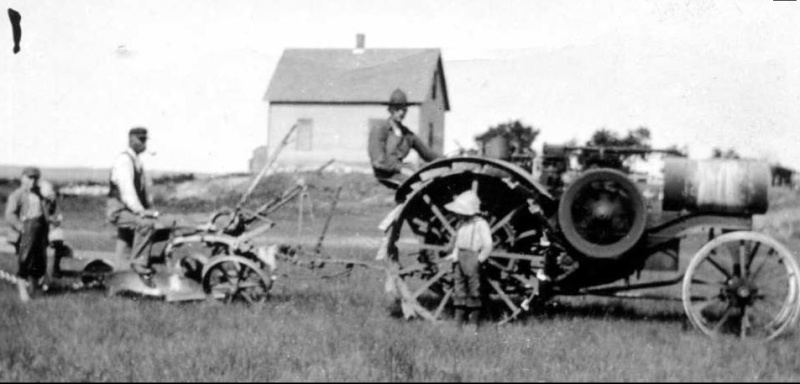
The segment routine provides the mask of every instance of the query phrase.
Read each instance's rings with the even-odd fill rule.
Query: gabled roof
[[[439,97],[444,97],[445,110],[449,110],[449,103],[439,49],[365,49],[358,53],[351,49],[286,49],[283,54],[275,70],[264,99],[271,102],[326,103],[387,103],[393,89],[400,88],[405,92],[410,103],[422,103],[430,92],[436,71],[440,72],[444,86]]]

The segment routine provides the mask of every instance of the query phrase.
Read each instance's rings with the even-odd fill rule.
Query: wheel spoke
[[[733,307],[730,303],[726,309],[722,317],[712,329],[711,329],[713,333],[717,334],[720,328],[728,319],[729,318],[732,311]]]
[[[747,334],[747,329],[749,326],[749,321],[747,308],[748,307],[744,306],[741,308],[742,314],[741,313],[740,328],[740,338],[745,338]]]
[[[761,245],[761,242],[756,242],[751,251],[747,259],[746,270],[749,273],[751,269],[752,263]]]
[[[430,197],[424,194],[423,199],[428,205],[435,216],[441,223],[444,228],[446,228],[449,233],[453,236],[455,235],[455,230],[440,210],[436,205],[432,203]]]
[[[415,299],[423,293],[446,274],[448,272],[442,268],[438,273],[428,280],[421,286],[412,294],[412,298]]]
[[[253,303],[253,301],[249,294],[246,292],[244,292],[240,291],[238,296],[242,297],[247,303],[248,305],[252,305]]]
[[[707,258],[704,260],[706,260],[719,271],[727,278],[725,279],[729,279],[732,277],[730,272],[724,268],[711,257],[710,253]]]
[[[738,252],[739,278],[745,278],[746,276],[745,266],[747,265],[745,258],[746,256],[746,252],[744,240],[739,242]]]
[[[757,269],[752,273],[751,273],[750,277],[751,279],[755,279],[758,275],[762,269],[769,261],[771,256],[775,254],[775,250],[771,248],[770,249],[767,253],[763,258],[764,259]]]
[[[434,318],[438,319],[440,317],[454,290],[450,288],[445,291],[445,294],[438,306],[434,314]]]
[[[493,234],[502,227],[507,224],[520,209],[522,207],[517,207],[512,210],[507,214],[500,220],[491,227],[491,233]]]
[[[230,293],[235,291],[236,290],[236,286],[229,282],[227,283],[221,283],[214,286],[213,289],[215,291],[220,291],[226,293]]]
[[[261,287],[262,285],[261,283],[252,281],[247,281],[236,285],[240,289],[245,289]]]

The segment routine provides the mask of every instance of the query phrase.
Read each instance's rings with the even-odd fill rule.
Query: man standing
[[[111,173],[109,195],[107,206],[107,217],[109,222],[120,229],[134,230],[131,263],[131,268],[142,277],[146,284],[152,285],[151,278],[154,271],[151,267],[150,252],[157,221],[158,212],[151,210],[152,204],[152,197],[148,190],[148,185],[143,166],[139,155],[146,150],[147,140],[147,129],[142,127],[134,127],[129,132],[129,147],[116,158]]]
[[[422,140],[401,123],[407,112],[408,103],[405,93],[397,88],[390,96],[388,109],[390,116],[386,122],[376,125],[370,130],[368,146],[368,150],[375,177],[383,184],[392,189],[396,189],[409,177],[414,174],[414,168],[409,164],[403,163],[403,159],[408,155],[411,149],[415,150],[424,161],[433,161],[441,156],[428,147]]]
[[[43,280],[47,267],[48,228],[50,223],[56,226],[59,224],[55,216],[56,204],[56,196],[52,185],[44,181],[39,180],[41,175],[40,170],[34,167],[25,167],[22,172],[21,186],[12,193],[8,198],[5,215],[6,219],[10,224],[14,233],[18,235],[16,245],[19,262],[17,287],[21,301],[26,302],[31,299],[26,288],[28,284],[35,290],[43,286]]]

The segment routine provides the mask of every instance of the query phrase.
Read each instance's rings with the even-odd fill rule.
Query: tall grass
[[[256,307],[205,302],[174,304],[121,297],[107,297],[100,292],[67,293],[40,298],[27,305],[20,305],[8,285],[0,289],[0,304],[5,309],[0,319],[0,381],[95,381],[118,380],[147,381],[476,381],[588,381],[653,380],[676,381],[797,381],[800,377],[800,365],[796,358],[798,339],[797,332],[770,343],[728,338],[708,339],[689,327],[677,305],[641,302],[599,302],[584,298],[564,300],[561,305],[505,326],[485,325],[476,335],[460,331],[452,325],[403,320],[393,315],[391,300],[383,295],[380,276],[363,270],[348,279],[321,281],[278,281],[271,301]]]
[[[450,323],[437,324],[401,318],[391,298],[383,292],[383,273],[361,268],[345,278],[321,280],[308,271],[286,267],[280,274],[267,303],[250,307],[206,301],[179,304],[129,297],[107,297],[103,291],[87,290],[76,292],[62,290],[38,297],[26,305],[19,304],[13,286],[0,281],[0,381],[496,381],[800,381],[799,333],[796,327],[787,334],[769,343],[728,337],[709,339],[691,327],[679,302],[630,301],[584,297],[563,298],[509,325],[485,324],[477,334],[461,331]],[[380,233],[374,228],[387,206],[343,207],[333,221],[325,246],[325,255],[343,258],[372,259]],[[101,202],[77,202],[66,211],[68,217],[83,217],[83,225],[67,224],[67,238],[85,248],[112,250],[113,242],[101,224],[90,225],[94,217],[102,217]],[[313,243],[323,223],[324,210],[297,235],[295,211],[288,209],[280,215],[279,227],[262,241]],[[9,255],[0,255],[0,269],[15,271],[15,260]]]

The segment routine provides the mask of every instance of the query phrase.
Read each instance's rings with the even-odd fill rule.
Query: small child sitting
[[[447,257],[455,262],[454,294],[455,316],[458,325],[462,326],[466,319],[471,326],[477,327],[480,320],[482,303],[481,298],[481,271],[480,264],[487,260],[493,248],[491,229],[487,221],[479,215],[481,203],[475,192],[469,190],[457,196],[451,203],[445,205],[445,209],[458,215],[459,219],[456,225],[456,232],[453,252]]]

